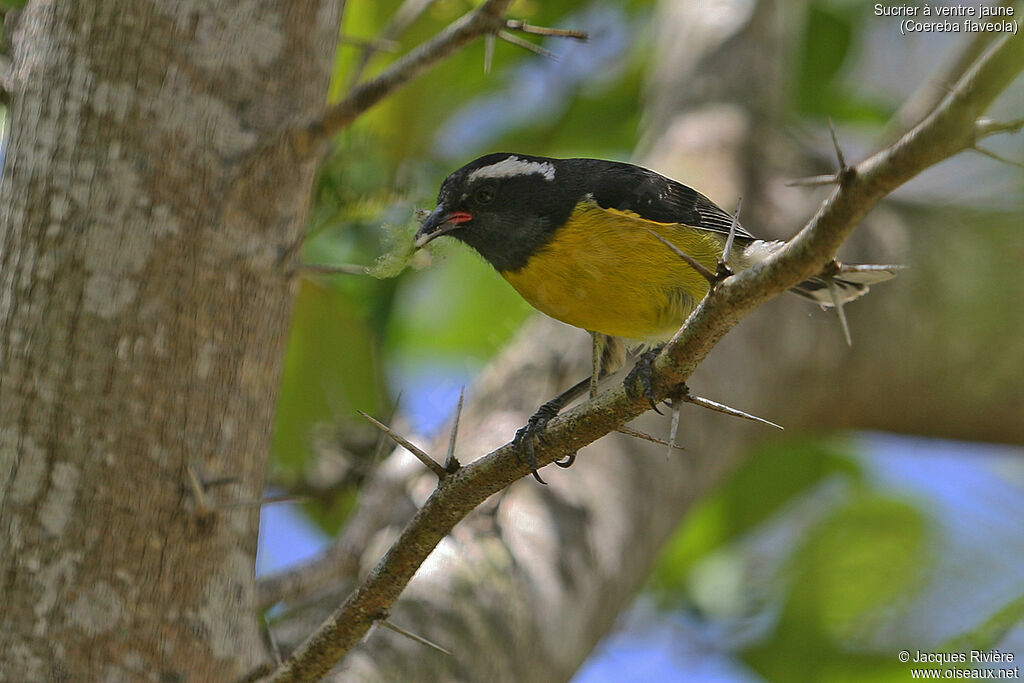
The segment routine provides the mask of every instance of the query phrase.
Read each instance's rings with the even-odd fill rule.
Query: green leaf
[[[355,418],[355,410],[377,411],[386,402],[380,391],[381,382],[377,378],[373,336],[365,316],[360,314],[360,307],[343,293],[314,279],[303,279],[296,300],[278,402],[272,449],[278,463],[289,469],[300,468],[312,454],[311,434],[318,424]]]
[[[391,351],[404,359],[427,359],[443,361],[456,357],[467,357],[476,361],[488,359],[509,339],[532,309],[492,268],[465,245],[448,243],[440,250],[441,255],[447,254],[447,258],[419,272],[412,272],[400,280],[395,309],[387,335]]]
[[[921,582],[927,549],[926,519],[918,508],[904,501],[872,494],[854,500],[838,510],[820,526],[793,558],[792,563],[796,576],[786,614],[795,619],[812,619],[822,633],[839,641],[851,641],[876,610],[891,607],[898,599],[906,599]]]
[[[816,485],[826,477],[839,473],[859,479],[860,469],[851,458],[845,443],[820,439],[779,439],[764,445],[746,461],[740,469],[711,496],[695,506],[663,552],[652,578],[652,587],[667,602],[678,600],[683,593],[688,573],[698,560],[750,530],[771,516],[794,497]]]
[[[853,33],[853,25],[850,17],[821,2],[809,4],[799,56],[796,85],[798,110],[808,113],[831,113],[826,104],[830,99],[827,95],[832,87],[834,78],[843,64],[850,49]]]
[[[824,521],[790,560],[791,589],[776,629],[770,638],[745,652],[743,658],[768,680],[847,681],[876,680],[906,680],[907,666],[898,663],[894,653],[872,654],[865,643],[886,611],[911,597],[923,582],[928,564],[927,528],[924,515],[914,506],[901,500],[871,494],[855,498]],[[859,641],[866,645],[861,651],[855,646]]]
[[[886,97],[878,96],[865,90],[860,83],[848,83],[843,78],[843,67],[854,61],[866,21],[874,19],[866,11],[870,7],[858,0],[817,0],[808,6],[803,33],[797,54],[793,93],[797,112],[819,117],[829,116],[838,121],[881,125],[888,121],[895,111],[896,105]]]

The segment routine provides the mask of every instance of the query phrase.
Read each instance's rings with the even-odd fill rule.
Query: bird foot
[[[624,383],[628,395],[632,398],[636,398],[642,389],[642,394],[646,397],[652,409],[662,415],[658,407],[652,384],[653,371],[652,366],[654,360],[665,345],[661,344],[647,350],[641,354],[633,368],[627,376]]]
[[[535,441],[543,442],[543,433],[549,421],[555,417],[562,408],[561,402],[556,399],[543,404],[529,419],[526,425],[519,429],[513,439],[513,443],[521,457],[525,456],[526,461],[530,467],[533,477],[540,483],[546,485],[545,481],[539,475],[535,451]],[[555,465],[564,468],[570,467],[576,459],[576,453],[572,452],[563,460],[555,461]]]

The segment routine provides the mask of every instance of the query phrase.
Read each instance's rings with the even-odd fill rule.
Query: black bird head
[[[523,267],[531,254],[548,241],[556,228],[565,222],[582,193],[579,174],[565,171],[563,160],[508,153],[495,153],[480,158],[455,171],[443,182],[436,207],[416,234],[416,243],[420,248],[439,236],[449,234],[474,248],[499,271],[517,270]]]
[[[484,156],[453,172],[442,184],[437,207],[422,225],[416,236],[416,246],[422,246],[440,236],[449,234],[474,248],[500,272],[520,270],[536,251],[547,244],[580,202],[589,202],[601,208],[624,212],[658,223],[674,223],[728,235],[734,218],[697,191],[652,171],[629,163],[581,158],[558,159],[510,153],[496,153]],[[744,240],[754,238],[740,226],[737,235]]]

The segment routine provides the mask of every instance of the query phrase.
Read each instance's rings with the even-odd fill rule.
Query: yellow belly
[[[556,319],[587,330],[632,339],[651,341],[664,339],[674,333],[708,290],[707,281],[644,228],[650,228],[713,271],[724,243],[724,235],[675,224],[650,223],[629,212],[602,209],[595,204],[581,204],[551,242],[537,251],[523,269],[500,273],[534,307]]]

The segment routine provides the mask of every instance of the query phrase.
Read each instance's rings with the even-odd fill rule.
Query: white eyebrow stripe
[[[555,181],[555,168],[550,162],[539,162],[523,160],[515,156],[511,156],[499,162],[473,170],[467,178],[471,182],[481,178],[505,178],[524,175],[537,174],[541,175],[548,181]]]

